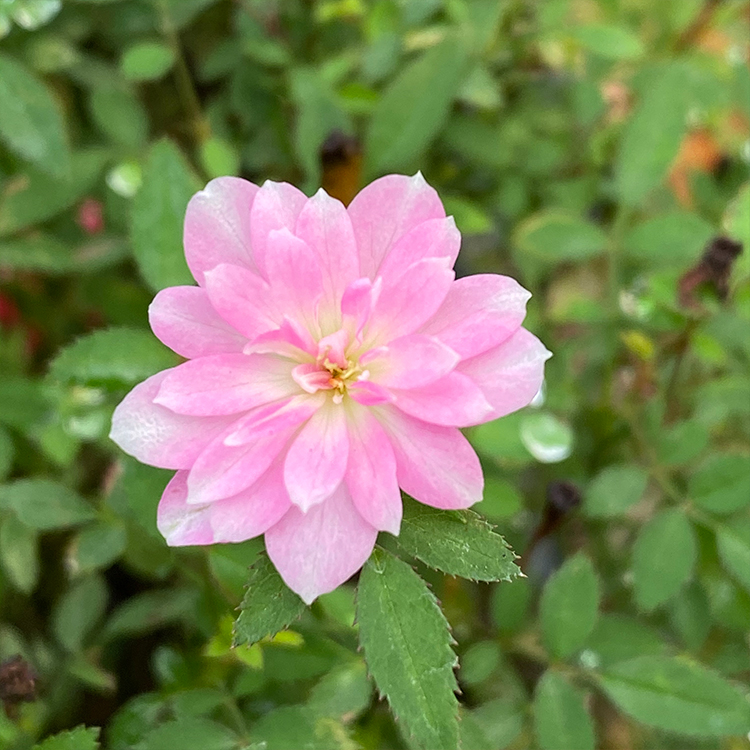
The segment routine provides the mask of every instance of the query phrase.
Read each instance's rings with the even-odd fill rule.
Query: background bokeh
[[[247,573],[263,543],[169,550],[155,530],[156,503],[170,473],[137,464],[107,440],[114,405],[137,381],[177,361],[147,330],[147,307],[156,289],[191,281],[181,253],[181,225],[188,197],[216,175],[291,181],[311,193],[322,185],[344,201],[374,176],[419,170],[438,189],[464,236],[458,271],[511,273],[533,292],[527,324],[553,353],[543,391],[528,409],[468,432],[482,458],[488,487],[479,508],[518,551],[526,578],[490,585],[448,578],[422,567],[450,620],[460,660],[463,750],[750,748],[747,695],[750,681],[750,6],[737,0],[0,0],[0,749],[27,750],[47,735],[82,724],[102,728],[103,746],[110,750],[384,749],[415,747],[369,684],[353,624],[355,587],[352,583],[321,599],[288,631],[251,647],[231,649],[232,626]],[[48,740],[44,750],[94,750],[96,729]]]

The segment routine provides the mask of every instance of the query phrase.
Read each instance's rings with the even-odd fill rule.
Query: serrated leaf
[[[240,613],[235,623],[234,632],[234,645],[252,644],[267,636],[271,636],[284,629],[300,617],[307,607],[303,601],[287,587],[266,554],[262,553],[250,570],[247,586]]]
[[[185,212],[188,202],[199,186],[184,157],[175,144],[164,138],[152,147],[144,168],[141,186],[133,200],[131,216],[131,238],[135,257],[142,276],[152,289],[157,290],[170,286],[194,283],[185,261],[182,244],[183,227]]]
[[[729,523],[722,524],[717,530],[717,541],[719,554],[725,568],[733,574],[736,580],[750,593],[750,519],[739,518]]]
[[[672,598],[692,576],[697,556],[697,545],[693,528],[684,513],[680,509],[672,508],[660,512],[641,528],[633,549],[633,562],[634,590],[636,602],[639,608],[645,611],[650,611]]]
[[[638,467],[627,465],[614,465],[606,468],[598,473],[585,493],[583,509],[588,516],[599,518],[609,518],[621,515],[642,498],[648,482],[648,474]]]
[[[386,696],[395,714],[404,724],[406,733],[412,735],[417,746],[430,750],[455,750],[458,743],[458,730],[455,667],[457,662],[448,625],[433,594],[410,566],[387,552],[377,548],[361,572],[358,590],[357,609],[361,643],[369,671],[381,693]]]
[[[712,737],[746,734],[750,729],[750,704],[742,692],[713,672],[694,662],[670,657],[646,656],[612,665],[600,677],[600,684],[612,701],[623,711],[642,723],[682,735]]]
[[[60,351],[50,366],[50,376],[58,381],[94,384],[99,383],[134,384],[160,371],[174,366],[179,363],[180,359],[158,341],[149,331],[131,328],[118,327],[96,331],[81,337]]]
[[[716,513],[724,514],[735,512],[750,504],[750,459],[745,455],[715,454],[706,460],[690,478],[688,486],[688,493],[691,500],[704,509]]]
[[[13,586],[25,594],[30,595],[37,586],[39,574],[37,532],[24,524],[12,514],[3,519],[0,525],[0,566]]]
[[[50,737],[35,745],[32,750],[96,750],[100,747],[98,741],[100,730],[97,728],[88,728],[81,726],[71,730],[62,732]]]
[[[520,570],[514,561],[515,555],[501,535],[495,533],[490,525],[473,511],[450,511],[435,509],[404,496],[403,501],[404,511],[398,543],[408,553],[430,566],[446,573],[474,580],[488,581],[509,580],[519,574]]]
[[[600,593],[598,580],[591,561],[580,552],[565,562],[561,568],[552,575],[545,585],[540,602],[540,615],[544,642],[553,654],[560,658],[566,658],[582,648],[597,622]]]
[[[205,718],[182,718],[177,720],[165,722],[148,733],[142,742],[138,746],[140,750],[237,750],[244,746],[240,737],[223,725]]]
[[[0,54],[0,138],[18,155],[36,164],[40,169],[53,175],[62,176],[70,170],[70,152],[61,109],[44,84],[18,61],[4,54]]]
[[[21,479],[0,488],[0,502],[14,511],[19,520],[31,528],[41,531],[71,527],[93,519],[96,515],[93,508],[75,492],[64,485],[50,480],[41,479]]]
[[[533,707],[535,733],[541,750],[558,750],[565,748],[580,750],[592,750],[595,746],[595,738],[592,720],[584,704],[582,695],[561,674],[548,670],[537,683]]]

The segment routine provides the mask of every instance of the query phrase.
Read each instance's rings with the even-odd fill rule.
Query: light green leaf
[[[366,667],[363,661],[355,661],[351,663],[338,666],[322,677],[312,690],[307,705],[315,715],[334,718],[346,721],[350,721],[365,710],[370,703],[372,696],[372,685],[368,677]]]
[[[93,384],[101,383],[134,384],[164,369],[175,366],[180,361],[174,354],[160,343],[149,331],[122,327],[99,330],[81,337],[60,351],[50,366],[50,375],[53,379],[67,383],[71,382]]]
[[[693,651],[698,651],[705,641],[712,627],[710,607],[707,595],[704,590],[697,582],[693,582],[680,592],[673,602],[670,613],[670,619],[672,626],[689,649]]]
[[[87,637],[103,615],[107,606],[108,592],[106,584],[100,576],[93,575],[82,579],[69,588],[58,602],[52,617],[53,627],[57,641],[67,650],[74,653],[81,650]]]
[[[493,750],[510,746],[523,730],[524,724],[523,707],[511,699],[496,699],[483,704],[470,712],[463,711],[460,723],[460,728],[463,750],[475,750],[474,745],[468,741],[476,736],[478,730],[482,731],[479,740],[486,739],[489,746],[487,750]],[[472,725],[469,738],[464,731],[464,719],[469,719]],[[476,750],[481,750],[480,746],[476,746]]]
[[[148,733],[143,741],[139,745],[140,750],[237,750],[244,746],[241,742],[239,737],[223,725],[205,718],[192,718],[186,717],[178,720],[165,722]]]
[[[36,479],[21,479],[0,488],[0,503],[6,505],[15,512],[20,521],[32,528],[41,531],[71,527],[90,520],[95,517],[94,509],[76,493],[64,485],[50,480],[40,478]]]
[[[304,602],[287,587],[266,554],[262,553],[250,570],[245,596],[241,606],[241,611],[234,625],[234,645],[252,644],[267,636],[273,636],[299,618],[306,609]]]
[[[693,528],[684,513],[680,509],[672,508],[660,512],[641,528],[633,549],[633,568],[635,600],[641,610],[650,611],[674,597],[682,587],[692,576],[697,556],[697,546]]]
[[[188,618],[195,610],[198,591],[189,587],[159,590],[150,590],[129,598],[114,611],[104,629],[104,636],[108,639],[121,636],[142,633]]]
[[[630,257],[650,267],[688,268],[698,260],[706,244],[716,232],[715,227],[695,213],[678,211],[653,217],[637,225],[627,233],[623,241],[624,249]]]
[[[449,574],[476,580],[488,581],[509,580],[519,575],[518,565],[514,561],[515,556],[501,535],[497,534],[481,517],[471,511],[449,511],[436,509],[403,496],[404,511],[398,543],[406,552],[432,567]]]
[[[583,554],[579,553],[566,561],[561,568],[552,575],[545,585],[540,602],[540,612],[543,640],[552,653],[559,658],[566,658],[582,648],[597,622],[600,593],[598,580],[591,561]]]
[[[461,39],[449,37],[406,66],[386,89],[371,118],[365,141],[365,158],[367,170],[370,176],[393,170],[407,170],[413,166],[443,126],[466,71],[468,51]]]
[[[74,575],[79,575],[108,567],[124,553],[127,545],[127,535],[124,526],[105,523],[95,523],[87,526],[75,536],[67,551],[66,562],[69,569]]]
[[[584,704],[582,695],[561,674],[548,670],[537,684],[533,705],[535,733],[541,750],[560,750],[564,748],[579,750],[593,750],[595,746],[595,738],[592,720]]]
[[[163,139],[152,147],[144,169],[142,185],[133,200],[131,216],[131,239],[136,260],[143,278],[155,290],[175,285],[192,284],[193,280],[184,257],[182,239],[185,210],[189,200],[198,189],[197,182],[179,149],[171,141]]]
[[[216,137],[211,137],[204,141],[201,146],[200,153],[201,163],[205,172],[210,178],[214,178],[227,175],[236,175],[240,169],[240,156],[233,144],[226,140]]]
[[[617,60],[629,60],[637,58],[644,54],[644,47],[640,38],[624,27],[605,24],[590,24],[572,29],[572,35],[584,48],[601,57]]]
[[[37,586],[39,575],[37,532],[23,523],[14,516],[10,515],[3,519],[0,525],[0,565],[13,586],[25,594],[30,595]]]
[[[100,730],[97,728],[86,728],[81,726],[72,730],[60,732],[33,746],[32,750],[97,750],[100,746],[98,741]]]
[[[61,109],[44,84],[20,63],[7,55],[0,54],[0,137],[13,152],[37,165],[39,169],[56,176],[63,176],[70,171],[70,153]]]
[[[518,228],[515,237],[515,243],[521,251],[531,254],[534,258],[549,263],[569,261],[584,261],[601,254],[607,249],[607,237],[599,227],[580,218],[552,211],[546,211],[527,218]]]
[[[18,378],[0,379],[0,423],[23,430],[27,430],[42,420],[50,407],[47,394],[39,382],[26,378]]]
[[[743,244],[743,251],[735,262],[732,275],[734,280],[738,281],[750,277],[750,181],[742,186],[727,208],[722,219],[722,225],[725,232],[733,239]]]
[[[717,532],[717,539],[719,554],[725,568],[733,574],[738,582],[750,593],[750,519],[739,518],[721,525]]]
[[[690,478],[688,489],[689,497],[698,505],[706,510],[716,513],[725,514],[734,512],[750,504],[750,460],[747,456],[734,454],[715,454],[708,458]]]
[[[568,458],[572,452],[574,441],[573,431],[568,424],[554,415],[547,412],[524,413],[521,420],[520,436],[523,443],[529,452],[541,463],[557,463]]]
[[[459,675],[461,683],[469,686],[478,685],[490,678],[501,663],[501,653],[498,644],[494,641],[479,641],[468,648],[462,655],[460,661],[460,671]]]
[[[622,515],[643,496],[648,482],[648,474],[638,467],[624,464],[610,466],[601,471],[594,479],[585,494],[583,509],[588,516],[598,518],[609,518]]]
[[[672,63],[661,70],[646,91],[626,126],[615,163],[615,181],[617,192],[624,203],[634,206],[640,205],[650,192],[660,184],[677,153],[686,127],[686,116],[689,103],[689,78],[687,70],[678,63]]]
[[[115,143],[129,148],[138,149],[145,145],[148,137],[149,124],[146,112],[138,97],[127,86],[99,86],[94,88],[90,95],[89,106],[93,118],[99,129]]]
[[[682,735],[712,737],[746,734],[750,729],[750,704],[739,690],[713,672],[693,662],[669,657],[646,656],[612,665],[600,677],[600,684],[612,701],[623,711],[642,723]]]
[[[313,712],[304,706],[282,706],[265,714],[252,728],[252,737],[255,742],[246,750],[288,750],[300,748],[306,750],[347,750],[359,746],[351,740],[345,727],[337,721],[327,717],[316,717]]]
[[[386,696],[395,714],[403,724],[407,735],[412,735],[417,746],[430,750],[456,750],[458,738],[457,701],[454,691],[458,689],[454,673],[457,660],[451,646],[452,640],[449,627],[434,596],[410,566],[382,550],[376,549],[361,573],[358,590],[357,615],[360,628],[360,640],[368,667],[381,693]]]
[[[171,48],[164,44],[156,42],[141,42],[132,46],[125,51],[120,62],[120,68],[124,77],[129,80],[136,81],[155,80],[161,78],[170,70],[174,63],[174,54]]]
[[[124,239],[117,237],[100,236],[80,244],[67,244],[50,235],[34,233],[34,235],[0,242],[0,266],[20,270],[40,271],[46,274],[83,273],[92,273],[119,262],[128,254],[129,250]]]

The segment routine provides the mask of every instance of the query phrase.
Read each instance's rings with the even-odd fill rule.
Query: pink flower
[[[187,262],[199,285],[161,290],[150,307],[150,323],[159,340],[190,361],[153,376],[133,389],[114,413],[111,438],[126,451],[147,464],[177,470],[159,503],[158,527],[171,546],[241,541],[264,533],[267,552],[286,583],[308,603],[344,582],[366,562],[380,529],[398,535],[402,511],[399,487],[422,503],[445,509],[467,508],[481,499],[484,481],[478,458],[459,429],[495,419],[527,405],[540,388],[547,351],[538,339],[521,327],[529,294],[511,278],[489,274],[456,279],[452,268],[460,247],[460,235],[435,191],[417,176],[386,175],[361,191],[347,208],[321,190],[310,199],[289,184],[266,182],[262,188],[236,177],[216,178],[191,200],[186,213],[184,240]]]

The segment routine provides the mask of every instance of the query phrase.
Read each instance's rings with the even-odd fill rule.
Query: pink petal
[[[300,425],[304,423],[320,405],[320,401],[311,396],[304,399],[295,399],[294,409],[282,404],[273,415],[271,407],[264,407],[248,415],[212,441],[198,457],[191,470],[188,479],[189,494],[187,502],[191,504],[200,504],[231,497],[249,487],[266,471],[281,452]]]
[[[499,418],[528,405],[541,387],[544,376],[544,363],[551,355],[535,335],[520,327],[509,339],[496,348],[465,361],[458,366],[458,370],[468,376],[478,385],[494,409],[485,419]]]
[[[439,380],[419,388],[411,390],[392,390],[395,406],[414,417],[430,423],[458,427],[465,427],[482,423],[492,418],[492,407],[480,388],[468,377],[458,372],[452,372]]]
[[[521,325],[525,316],[526,301],[532,296],[512,278],[494,274],[483,274],[458,279],[452,286],[442,305],[431,320],[427,322],[421,332],[435,336],[459,353],[464,360],[497,346],[511,336]]]
[[[250,224],[251,210],[259,190],[257,186],[243,179],[234,177],[220,177],[211,181],[190,200],[186,212],[184,230],[184,244],[187,263],[196,280],[203,286],[205,272],[222,263],[228,263],[256,270],[251,243]]]
[[[286,584],[309,605],[320,595],[332,591],[347,580],[363,566],[372,551],[377,535],[376,529],[366,522],[355,508],[345,485],[341,484],[333,496],[313,507],[306,514],[296,507],[292,507],[282,519],[265,534],[266,551]]]
[[[419,334],[411,334],[389,342],[383,354],[369,362],[367,366],[372,381],[388,388],[410,389],[422,387],[439,379],[451,372],[460,360],[455,351],[442,343],[436,338]]]
[[[346,470],[349,444],[345,409],[341,405],[333,404],[330,400],[310,418],[292,444],[286,458],[284,468],[284,480],[292,502],[304,512],[330,497],[342,481]]]
[[[445,217],[445,211],[435,190],[428,185],[419,173],[412,177],[400,175],[389,175],[376,180],[363,189],[353,200],[347,209],[353,225],[360,260],[360,273],[374,279],[384,259],[395,243],[412,228],[427,220]]]
[[[185,469],[190,467],[198,456],[212,440],[236,420],[236,416],[227,416],[203,418],[176,414],[165,407],[152,403],[163,381],[174,370],[165,370],[151,377],[131,390],[114,411],[110,438],[126,452],[146,464],[169,469]]]
[[[459,253],[461,242],[461,236],[452,217],[428,220],[414,227],[399,240],[385,258],[378,273],[388,283],[393,283],[414,263],[425,258],[440,257],[449,259],[449,264],[452,268]]]
[[[350,339],[349,333],[344,329],[339,329],[338,331],[323,338],[318,342],[318,350],[317,355],[318,361],[326,362],[326,360],[342,368],[347,367],[346,351],[349,345]]]
[[[366,380],[359,380],[348,387],[348,393],[355,402],[365,406],[373,406],[387,403],[391,403],[394,399],[393,395],[385,388],[379,385]]]
[[[267,247],[270,231],[286,228],[293,232],[300,212],[309,199],[295,187],[287,183],[274,182],[269,180],[265,182],[258,192],[250,216],[250,234],[256,262],[261,274],[265,274],[266,268],[265,259],[268,252]]]
[[[405,271],[397,281],[388,286],[384,286],[378,298],[368,326],[366,330],[366,338],[381,342],[386,342],[414,332],[427,322],[436,312],[445,298],[455,277],[447,259],[435,258],[416,262]]]
[[[319,365],[315,363],[305,363],[297,366],[292,370],[292,376],[295,382],[306,392],[312,394],[322,389],[331,389],[331,373],[324,369],[321,369]]]
[[[157,513],[157,527],[169,546],[209,545],[215,542],[214,535],[211,525],[209,506],[190,506],[185,502],[188,494],[187,483],[188,471],[178,471],[166,487],[159,503]]]
[[[418,501],[437,508],[450,509],[466,508],[481,500],[484,480],[480,463],[474,451],[466,439],[458,429],[430,424],[411,417],[391,406],[379,407],[377,417],[389,435],[396,458],[398,482],[401,488]]]
[[[243,348],[243,353],[248,354],[273,354],[297,361],[301,361],[316,355],[318,346],[304,325],[298,323],[292,319],[285,317],[280,327],[274,330],[261,334]]]
[[[179,414],[206,416],[240,413],[261,405],[288,397],[297,392],[298,388],[291,376],[292,363],[267,355],[224,354],[204,357],[187,362],[171,370],[164,380],[154,402],[166,407]]]
[[[349,453],[345,481],[355,506],[364,519],[378,530],[383,530],[398,536],[402,515],[402,502],[396,474],[396,462],[393,449],[387,436],[377,420],[365,409],[357,409],[349,423]]]
[[[239,332],[252,341],[260,334],[276,328],[281,324],[282,316],[276,306],[271,290],[267,283],[256,274],[235,265],[221,264],[205,274],[205,284],[210,302],[220,316]]]
[[[382,288],[382,279],[378,278],[374,283],[368,278],[360,278],[350,283],[344,292],[341,304],[341,309],[344,325],[350,327],[354,335],[358,337],[369,319],[378,297]]]
[[[161,290],[156,296],[149,307],[149,321],[154,334],[166,345],[178,354],[187,358],[193,358],[216,354],[242,351],[246,339],[224,321],[216,312],[203,289],[199,287],[179,286]]]
[[[358,255],[351,221],[346,209],[341,202],[330,196],[321,188],[305,205],[299,215],[294,233],[303,240],[317,253],[323,274],[323,284],[325,295],[321,315],[328,313],[337,317],[343,293],[349,283],[360,276]],[[328,323],[334,324],[338,322],[334,319]]]

